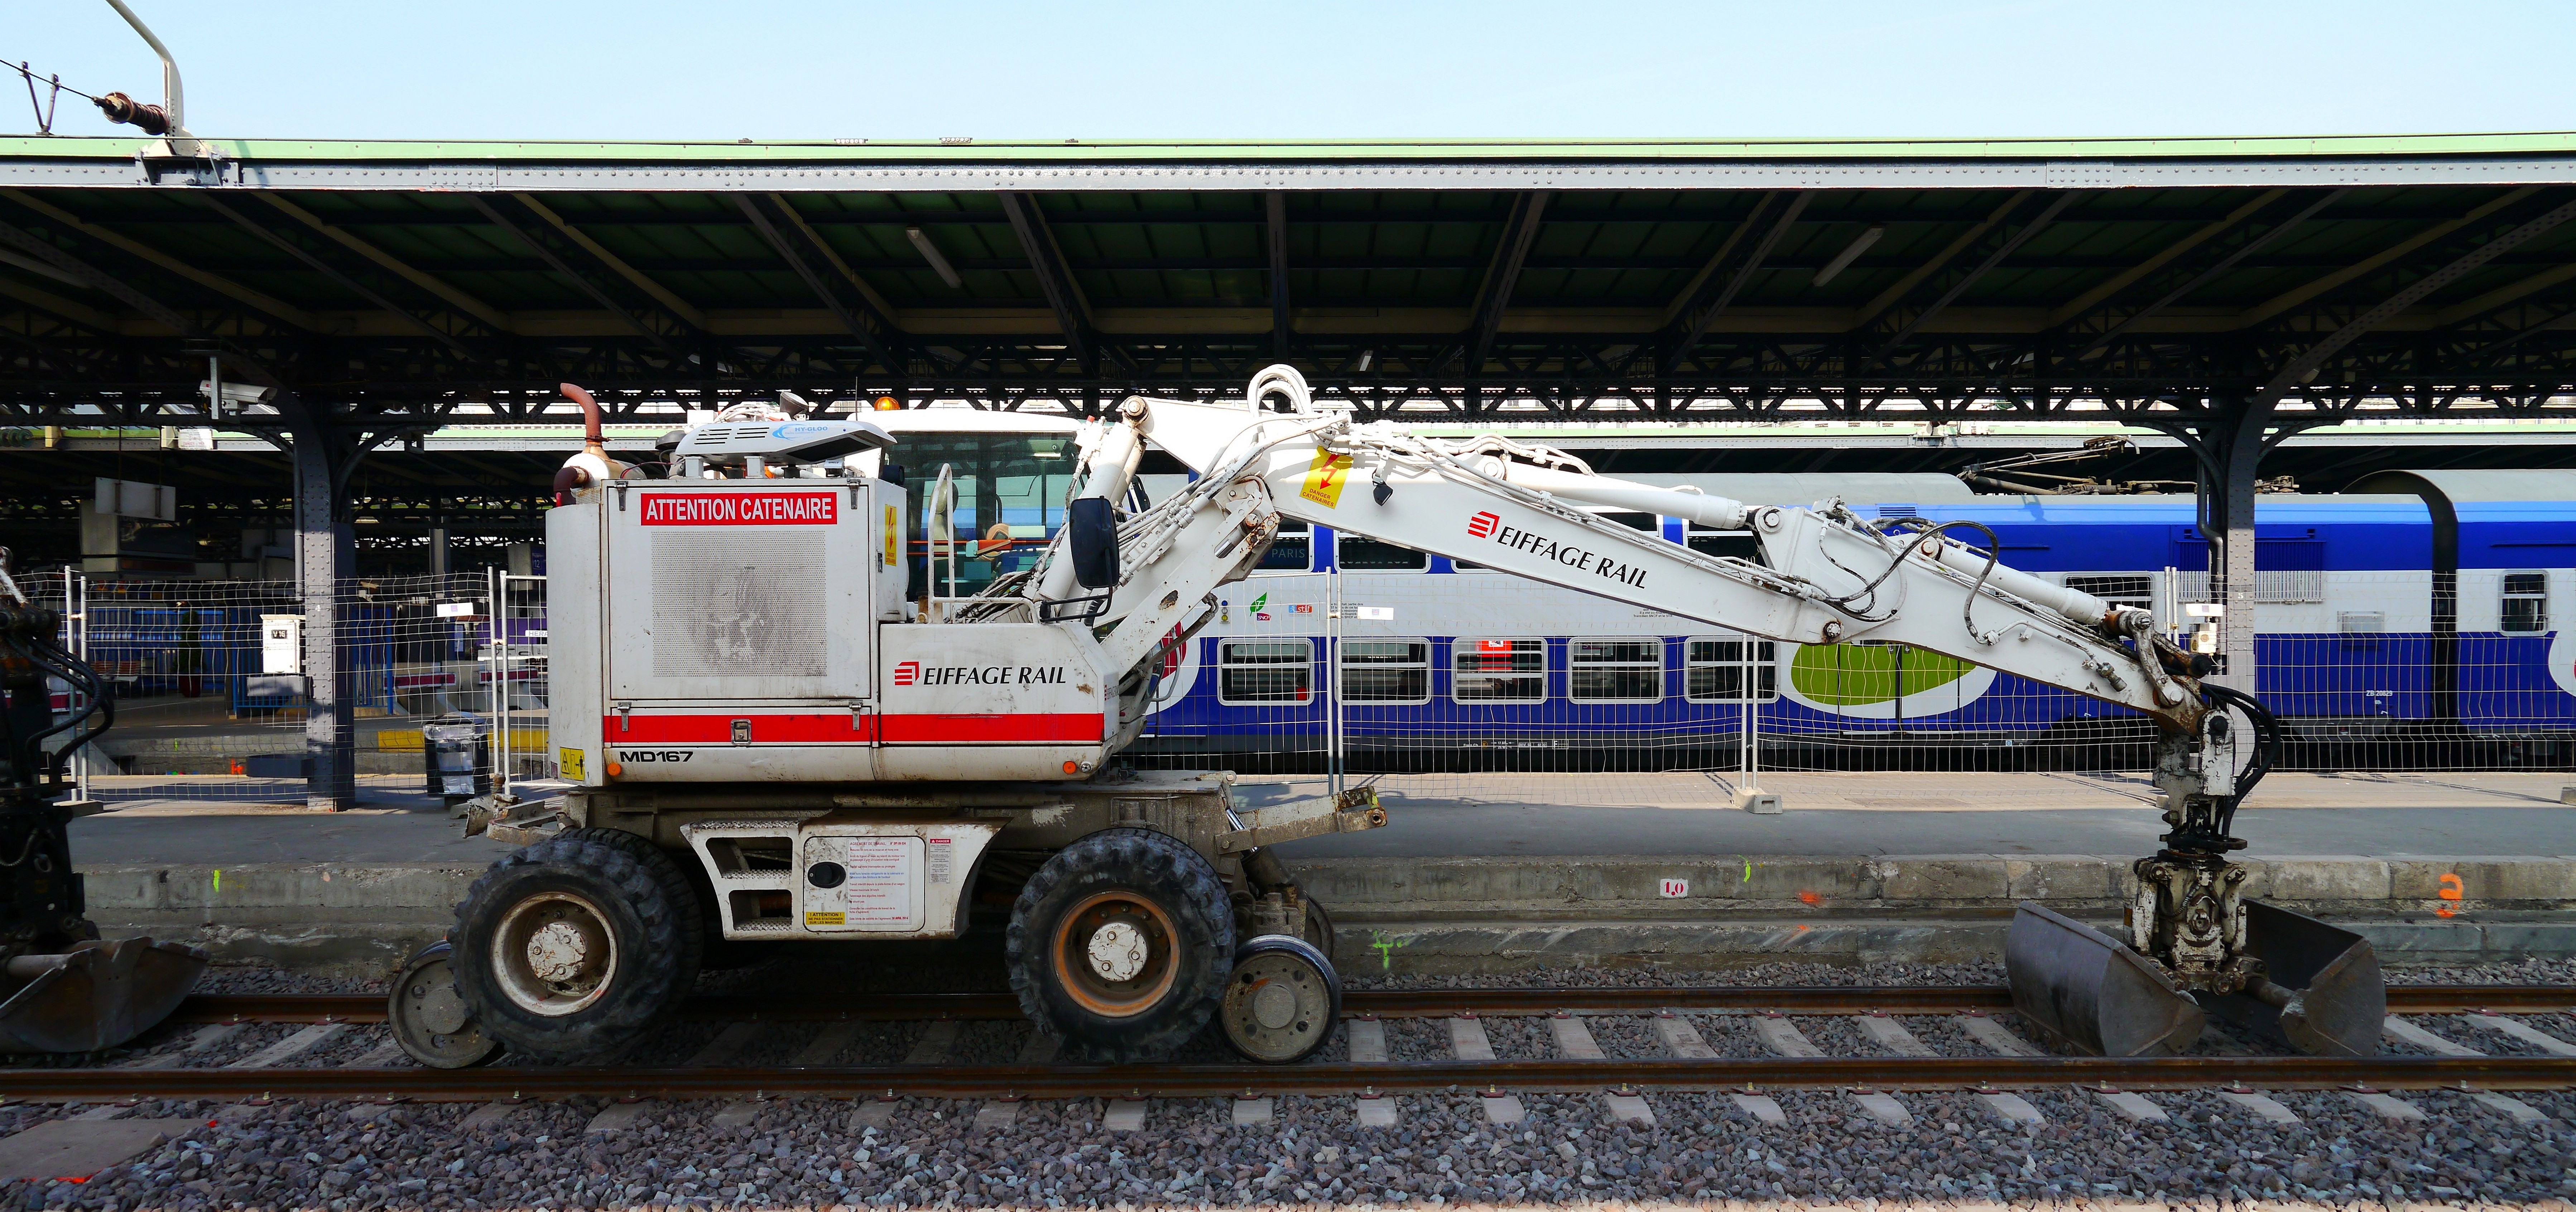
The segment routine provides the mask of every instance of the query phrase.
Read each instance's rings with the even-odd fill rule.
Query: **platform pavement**
[[[1763,774],[1790,810],[1762,817],[1731,810],[1732,776],[1649,774],[1410,775],[1379,780],[1388,828],[1307,840],[1280,848],[1309,891],[1336,913],[1343,966],[1431,972],[1654,961],[1698,967],[1787,954],[1848,963],[1996,957],[2013,904],[2027,897],[2096,923],[2115,923],[2131,887],[2127,864],[2153,849],[2161,825],[2143,781],[2115,774]],[[135,801],[74,822],[72,840],[96,920],[109,932],[189,938],[229,956],[355,973],[380,971],[443,930],[468,884],[509,846],[465,837],[413,777],[362,778],[358,810],[322,815],[287,806],[176,800]],[[2254,893],[2355,925],[2396,962],[2464,962],[2522,953],[2576,954],[2576,807],[2557,802],[2569,774],[2318,775],[2275,773],[2239,818]],[[1252,807],[1320,794],[1320,778],[1246,777],[1238,793]]]

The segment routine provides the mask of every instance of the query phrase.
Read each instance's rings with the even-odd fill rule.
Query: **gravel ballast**
[[[1705,1206],[1724,1201],[1868,1211],[1895,1206],[1990,1206],[2093,1212],[2163,1204],[2211,1212],[2326,1206],[2411,1209],[2492,1203],[2565,1212],[2576,1191],[2576,1093],[2517,1093],[2544,1120],[2525,1125],[2459,1091],[2397,1092],[2427,1118],[2392,1122],[2343,1091],[2275,1093],[2304,1122],[2277,1126],[2213,1092],[2151,1092],[2166,1120],[2135,1123],[2093,1092],[2059,1088],[2020,1091],[2046,1123],[2012,1126],[1970,1093],[1897,1093],[1912,1123],[1891,1127],[1842,1091],[1770,1091],[1789,1121],[1775,1127],[1752,1118],[1728,1092],[1645,1094],[1653,1125],[1617,1121],[1600,1095],[1519,1093],[1523,1122],[1495,1126],[1475,1093],[1393,1095],[1395,1127],[1360,1127],[1354,1097],[1278,1097],[1269,1122],[1236,1127],[1230,1099],[1153,1100],[1143,1132],[1105,1132],[1099,1099],[1020,1103],[1008,1127],[978,1129],[976,1102],[773,1099],[719,1126],[724,1100],[648,1104],[626,1130],[586,1132],[606,1099],[525,1104],[497,1119],[477,1104],[282,1103],[260,1108],[146,1102],[128,1116],[205,1123],[81,1182],[41,1180],[0,1185],[0,1208],[234,1210],[757,1208],[798,1209],[1450,1206]],[[1352,980],[1352,987],[1938,984],[1999,982],[1998,965],[1916,965],[1866,970],[1786,964],[1725,972],[1565,971],[1497,979]],[[1590,1035],[1613,1057],[1663,1054],[1649,1016],[1585,1016]],[[1482,1019],[1498,1057],[1536,1059],[1558,1055],[1544,1017]],[[1440,1019],[1384,1020],[1394,1059],[1449,1060],[1448,1025]],[[859,1065],[899,1060],[922,1026],[872,1023],[834,1062]],[[963,1024],[958,1059],[1009,1062],[1027,1033],[1020,1024]],[[1742,1015],[1683,1015],[1720,1055],[1768,1056]],[[1881,1055],[1846,1019],[1802,1015],[1794,1021],[1828,1055]],[[723,1028],[695,1022],[666,1028],[637,1053],[676,1064]],[[771,1063],[802,1049],[818,1029],[800,1024],[776,1026],[743,1049],[740,1060]],[[1950,1056],[1983,1054],[1945,1015],[1902,1019],[1925,1044]],[[259,1023],[188,1063],[224,1065],[300,1028]],[[381,1027],[355,1027],[295,1064],[345,1063],[383,1039]],[[2503,1038],[2443,1015],[2419,1024],[2458,1042],[2503,1053]],[[79,1113],[79,1106],[0,1106],[0,1133]],[[222,991],[273,991],[280,974],[218,970]],[[2565,983],[2566,965],[2529,965],[2487,983]],[[193,1027],[150,1036],[136,1056],[182,1047]],[[1175,1060],[1220,1060],[1223,1046],[1202,1038]],[[882,1129],[854,1124],[859,1109],[884,1112]],[[1337,1036],[1323,1058],[1348,1054]],[[736,972],[709,978],[741,988]]]

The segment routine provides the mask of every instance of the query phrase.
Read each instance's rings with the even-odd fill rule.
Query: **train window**
[[[1463,637],[1453,642],[1454,699],[1461,702],[1509,702],[1534,703],[1546,700],[1546,653],[1543,639],[1480,639]]]
[[[2546,575],[2540,572],[2509,572],[2504,575],[2500,608],[2500,631],[2510,633],[2533,633],[2547,630],[2548,623]]]
[[[1219,702],[1230,705],[1302,704],[1311,700],[1311,642],[1303,638],[1228,640],[1219,643]]]
[[[1744,701],[1744,640],[1692,639],[1686,641],[1686,699],[1693,702],[1729,702]],[[1778,699],[1776,649],[1772,641],[1757,641],[1754,649],[1755,681],[1759,700],[1772,701]]]
[[[1257,566],[1257,570],[1306,572],[1311,568],[1312,534],[1308,522],[1282,518],[1276,538]]]
[[[1569,644],[1569,698],[1576,701],[1601,702],[1648,702],[1662,699],[1663,647],[1661,639],[1647,638],[1572,639]]]
[[[1738,559],[1757,564],[1762,564],[1762,555],[1758,539],[1750,531],[1705,529],[1694,526],[1686,529],[1685,542],[1693,550],[1712,557]]]
[[[1419,704],[1429,702],[1429,642],[1421,639],[1369,640],[1344,640],[1341,644],[1341,689],[1344,700],[1352,703]]]
[[[1428,566],[1428,555],[1417,550],[1343,532],[1336,535],[1335,566],[1344,571],[1425,570]]]
[[[2065,576],[2065,587],[2088,594],[2111,605],[2153,609],[2154,577],[2146,574],[2081,574]]]

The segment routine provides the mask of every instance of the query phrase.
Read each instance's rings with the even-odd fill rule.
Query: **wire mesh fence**
[[[149,581],[88,578],[75,570],[22,579],[32,596],[65,614],[65,641],[103,675],[115,696],[115,726],[75,760],[89,799],[188,799],[284,802],[302,800],[310,771],[305,742],[313,704],[301,595],[293,581]],[[428,791],[424,726],[441,722],[468,727],[479,737],[466,764],[471,794],[492,789],[501,770],[522,778],[552,773],[525,758],[545,754],[544,579],[480,574],[347,580],[335,592],[333,654],[351,711],[360,786],[412,792]]]
[[[1754,755],[1763,770],[2141,771],[2152,763],[2153,725],[2137,713],[1928,650],[1868,641],[1806,646],[1755,639],[1583,595],[1469,570],[1444,577],[1435,566],[1415,573],[1267,573],[1220,591],[1220,617],[1173,667],[1133,760],[1154,766],[1223,765],[1265,773],[1740,771]],[[2317,769],[2565,769],[2576,763],[2576,648],[2499,580],[2497,602],[2480,603],[2466,573],[2455,606],[2437,626],[2430,573],[2291,571],[2257,584],[2255,689],[2284,722],[2286,767]],[[2164,569],[2133,574],[2067,575],[2090,592],[2190,624],[2185,606],[2210,598],[2207,574]]]
[[[1126,760],[1145,766],[1211,768],[1330,781],[1385,775],[1596,774],[1705,773],[1721,791],[1743,783],[1742,771],[1948,770],[2141,771],[2150,763],[2153,728],[2137,714],[1934,652],[1867,641],[1805,646],[1762,640],[1495,573],[1424,560],[1421,567],[1266,572],[1220,590],[1218,619],[1166,664],[1154,714]],[[2555,627],[2546,586],[2466,571],[2438,597],[2429,572],[2293,572],[2257,584],[2256,690],[2284,722],[2287,768],[2338,770],[2550,770],[2576,768],[2576,640]],[[67,641],[112,681],[118,726],[85,757],[95,798],[301,799],[308,696],[300,683],[301,601],[292,582],[108,581],[60,573],[22,579],[32,593],[66,610]],[[545,578],[500,574],[351,581],[338,592],[338,662],[348,673],[361,781],[401,790],[425,789],[424,724],[461,719],[479,730],[468,789],[551,776]],[[2089,592],[2192,623],[2184,607],[2212,596],[2205,572],[2163,569],[2064,576]],[[1344,540],[1343,563],[1401,560]]]

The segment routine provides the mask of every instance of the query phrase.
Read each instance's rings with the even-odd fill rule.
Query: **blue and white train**
[[[1751,704],[1768,761],[1872,762],[1895,750],[2040,752],[2144,737],[2143,722],[2124,710],[1924,651],[1867,644],[1780,645],[1321,528],[1284,532],[1257,574],[1220,591],[1220,618],[1171,661],[1138,755],[1247,764],[1319,754],[1337,739],[1356,765],[1731,765]],[[2576,471],[2384,473],[2341,495],[2268,495],[2257,501],[2257,690],[2300,742],[2371,751],[2374,762],[2431,761],[2563,765],[2576,753],[2576,635],[2562,623],[2576,592]],[[2006,563],[2183,621],[2185,604],[2208,600],[2208,549],[2190,497],[1982,497],[1947,475],[1627,475],[1773,505],[1843,498],[1867,515],[1981,522],[1996,533]],[[934,410],[880,415],[903,442],[895,458],[928,474],[944,461],[974,487],[961,497],[960,536],[1005,524],[1023,550],[1043,542],[1059,519],[1073,426],[1051,418]],[[1612,514],[1612,519],[1718,554],[1752,555],[1744,535],[1687,531],[1678,519]],[[1156,499],[1182,477],[1145,477]],[[966,580],[988,579],[990,564],[967,561]]]

